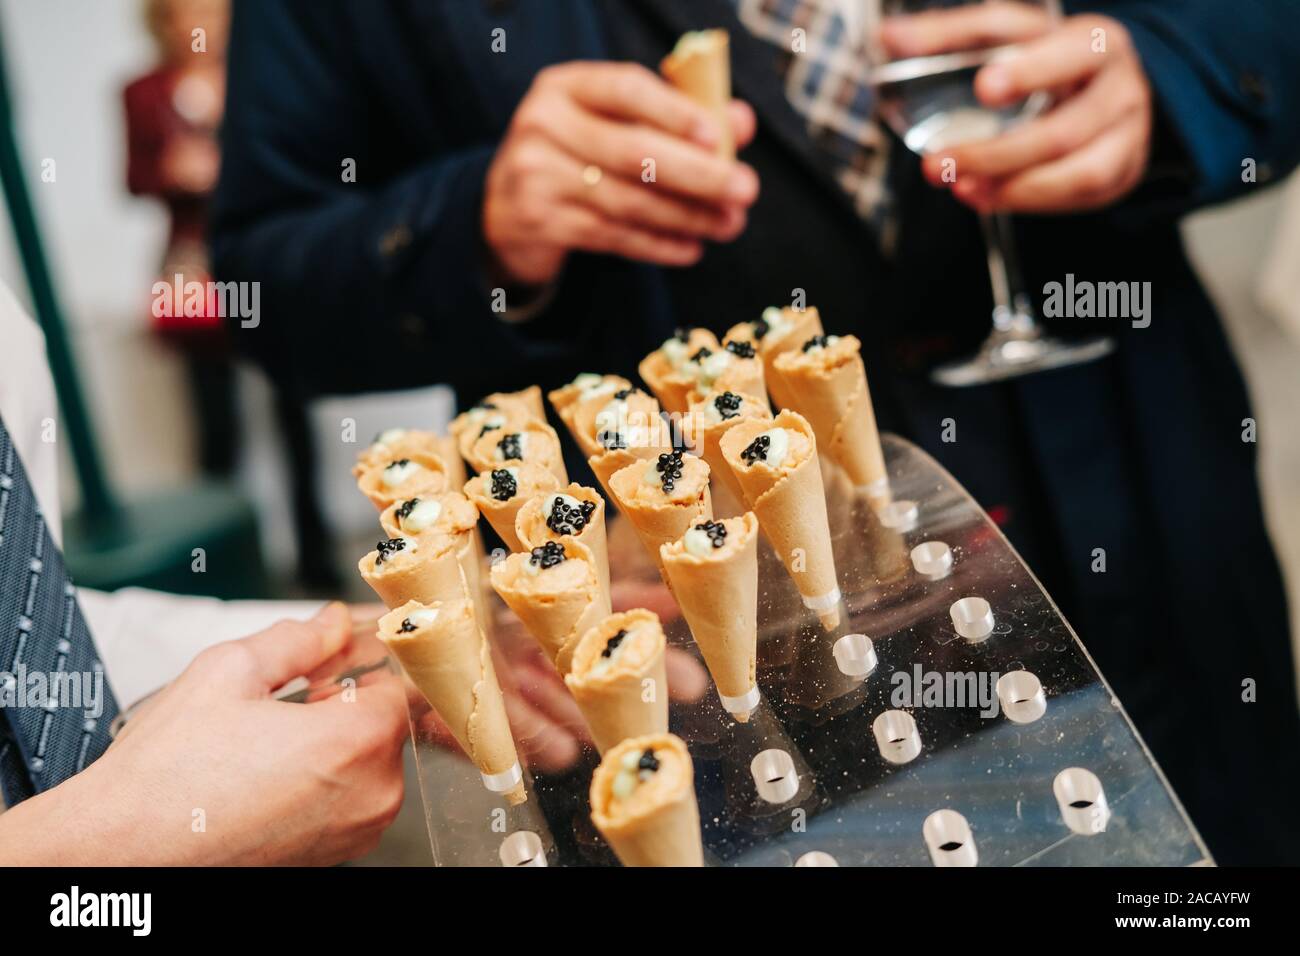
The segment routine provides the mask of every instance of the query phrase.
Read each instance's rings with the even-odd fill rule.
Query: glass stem
[[[987,259],[994,301],[993,324],[1000,332],[1033,332],[1036,326],[1021,280],[1010,225],[1005,215],[980,213],[979,218],[987,249]]]

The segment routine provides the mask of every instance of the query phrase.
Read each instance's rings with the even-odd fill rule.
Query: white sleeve
[[[304,619],[316,614],[323,602],[283,601],[227,601],[206,597],[182,596],[137,588],[125,588],[112,594],[80,588],[78,598],[121,710],[175,678],[200,651],[214,644],[247,636],[285,618]]]

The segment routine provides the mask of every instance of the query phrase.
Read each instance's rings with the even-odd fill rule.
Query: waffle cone
[[[650,734],[666,733],[668,725],[668,699],[665,666],[666,641],[658,617],[650,611],[638,609],[611,615],[585,633],[575,648],[572,668],[565,678],[565,682],[583,714],[598,750],[603,753],[626,738]],[[592,669],[609,639],[621,629],[630,629],[637,625],[652,628],[655,635],[655,651],[636,667],[615,665],[598,674]]]
[[[775,366],[775,359],[785,352],[798,349],[811,337],[823,334],[823,327],[817,307],[809,307],[800,311],[786,306],[781,311],[783,317],[791,323],[790,328],[782,332],[773,331],[764,336],[760,343],[768,391],[781,408],[793,407],[794,396]]]
[[[814,361],[792,350],[775,358],[775,367],[790,390],[792,408],[807,418],[817,437],[819,449],[833,459],[845,470],[855,487],[861,488],[876,485],[886,479],[885,465],[858,340],[855,336],[844,336],[836,346],[822,351],[823,361]]]
[[[460,553],[467,543],[472,546],[471,533],[465,532],[457,536],[429,534],[417,539],[417,550],[399,561],[391,558],[377,568],[375,562],[379,551],[372,551],[360,560],[358,567],[361,576],[388,608],[395,608],[412,601],[428,603],[466,599],[469,595],[461,564]]]
[[[404,619],[427,606],[413,600],[389,612],[379,621],[379,637],[399,661],[407,675],[444,722],[471,761],[486,775],[504,773],[519,763],[506,713],[505,704],[494,670],[490,648],[477,621],[472,604],[462,599],[428,604],[437,614],[433,623],[404,634],[400,629]],[[512,805],[527,800],[522,781],[505,795]]]
[[[490,572],[490,581],[493,587],[538,642],[562,676],[567,673],[576,644],[587,631],[610,613],[609,598],[601,589],[590,549],[568,536],[560,539],[572,560],[586,561],[590,571],[582,587],[560,592],[532,592],[517,586],[517,576],[522,574],[521,565],[529,560],[528,554],[516,554],[494,565]]]
[[[751,512],[726,522],[729,538],[736,537],[738,546],[725,560],[698,557],[688,552],[680,542],[661,547],[662,562],[676,598],[720,694],[729,697],[741,697],[750,691],[756,684],[757,610],[757,543],[758,521]],[[748,715],[735,715],[740,720],[747,720]]]
[[[559,491],[581,501],[590,501],[596,505],[587,525],[575,537],[591,551],[603,592],[607,597],[610,593],[610,575],[605,514],[605,499],[593,490],[576,483],[572,483]],[[515,529],[522,551],[542,546],[547,540],[559,540],[562,536],[554,533],[546,524],[546,516],[542,514],[542,504],[552,492],[544,492],[533,496],[521,506],[516,516]]]
[[[815,434],[806,420],[796,413],[784,409],[771,423],[752,418],[730,430],[720,441],[724,457],[739,482],[746,501],[756,515],[765,534],[789,572],[800,594],[806,599],[821,598],[838,590],[823,482],[816,452]],[[812,453],[774,479],[771,469],[746,466],[740,454],[756,436],[774,426],[802,432],[812,445]],[[832,628],[838,620],[838,614],[822,613],[823,623]]]
[[[729,54],[729,39],[725,30],[716,29],[706,31],[707,45],[687,55],[675,52],[661,60],[660,71],[664,77],[693,100],[709,109],[714,116],[720,135],[716,153],[722,158],[735,159],[735,149],[728,112],[731,95],[731,76]]]
[[[614,850],[624,866],[634,867],[703,866],[703,855],[698,808],[694,792],[692,764],[684,743],[672,734],[658,734],[628,739],[607,751],[593,776],[590,793],[593,823]],[[677,770],[671,786],[660,792],[657,798],[633,814],[619,815],[614,812],[612,789],[625,753],[653,749],[658,753],[671,750]]]
[[[640,483],[645,465],[641,462],[636,462],[616,473],[610,480],[610,488],[621,511],[631,522],[639,537],[662,574],[663,570],[659,552],[660,546],[679,539],[694,521],[701,518],[710,519],[713,513],[707,480],[696,498],[679,502],[668,500],[661,502],[647,503],[636,499],[633,494],[636,484]],[[706,469],[708,464],[699,459]]]

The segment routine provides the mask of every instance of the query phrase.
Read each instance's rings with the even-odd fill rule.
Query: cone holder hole
[[[505,837],[500,846],[499,855],[502,865],[506,867],[546,867],[547,863],[542,841],[537,833],[530,831],[517,831]]]
[[[916,546],[910,553],[912,564],[918,574],[930,580],[938,580],[950,575],[953,564],[953,555],[949,545],[940,541],[929,541]]]
[[[951,809],[941,809],[929,815],[923,823],[923,835],[935,867],[972,867],[978,864],[978,856],[969,824],[961,814]]]
[[[1073,832],[1084,835],[1093,835],[1105,831],[1111,813],[1100,780],[1090,771],[1083,768],[1073,767],[1062,771],[1055,778],[1053,788],[1064,822]]]
[[[779,749],[768,749],[757,754],[751,761],[750,768],[759,796],[767,802],[778,804],[788,802],[799,790],[799,778],[793,760],[787,751]]]
[[[988,601],[980,597],[970,596],[956,601],[950,608],[950,615],[956,632],[965,639],[974,642],[983,641],[993,632],[994,618]]]
[[[1033,674],[1023,669],[1006,673],[998,679],[995,688],[1003,712],[1010,721],[1020,724],[1030,723],[1040,718],[1046,711],[1046,699],[1040,680]]]
[[[794,864],[795,867],[838,867],[840,863],[831,855],[823,851],[811,851],[804,854],[797,859]]]
[[[889,710],[880,714],[873,722],[873,732],[881,755],[888,761],[895,764],[904,764],[915,758],[921,752],[921,741],[915,720],[909,713],[899,710]]]
[[[852,633],[838,639],[833,646],[833,653],[839,670],[847,676],[864,678],[874,671],[879,662],[871,639],[864,634]]]

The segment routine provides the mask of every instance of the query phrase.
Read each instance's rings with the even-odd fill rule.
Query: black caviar
[[[478,438],[481,437],[491,431],[500,429],[502,425],[498,423],[486,423],[481,427]]]
[[[636,390],[630,387],[616,391],[613,395],[613,398],[620,401],[625,400]]]
[[[516,432],[505,435],[496,445],[500,451],[503,460],[521,460],[523,457],[521,443],[521,434]]]
[[[742,452],[741,457],[750,467],[758,460],[766,461],[770,443],[770,436],[760,435],[751,442]]]
[[[654,753],[653,749],[646,748],[640,758],[637,767],[639,771],[657,772],[660,767],[660,762]]]
[[[615,650],[620,646],[623,641],[627,636],[627,631],[621,628],[616,634],[609,638],[605,647],[601,653],[601,658],[610,658]]]
[[[529,563],[544,570],[555,566],[566,560],[567,556],[561,543],[553,541],[548,541],[544,545],[531,549]]]
[[[409,517],[414,508],[419,504],[420,500],[417,496],[404,502],[396,509],[395,515],[399,522]]]
[[[398,629],[399,633],[407,633],[415,631],[417,627],[409,617],[404,619]]]
[[[739,340],[729,340],[723,345],[727,351],[741,359],[750,359],[754,358],[756,354],[755,349],[752,343]]]
[[[595,502],[589,501],[578,502],[577,508],[568,504],[558,495],[554,500],[550,513],[546,518],[546,525],[553,533],[572,535],[580,534],[584,530],[596,508]]]
[[[605,430],[598,433],[597,438],[598,442],[607,450],[611,450],[628,449],[627,440],[623,433],[616,430]]]
[[[713,351],[706,346],[701,346],[694,354],[690,356],[689,360],[694,363],[699,363],[713,354]]]
[[[714,406],[723,421],[740,416],[739,412],[742,402],[741,396],[729,391],[717,396],[714,400]]]
[[[767,320],[761,318],[750,321],[755,340],[761,340],[770,330],[770,325]]]
[[[824,335],[816,335],[807,340],[802,347],[802,351],[806,353],[814,348],[826,348],[830,346],[829,336]]]
[[[377,542],[376,549],[378,553],[374,563],[376,567],[383,565],[391,555],[406,548],[407,542],[405,538],[398,537]]]
[[[715,549],[724,547],[727,534],[727,530],[725,526],[722,522],[714,521],[707,521],[695,526],[694,530],[702,531],[706,533]]]
[[[661,486],[665,494],[672,492],[675,487],[675,481],[683,476],[683,451],[677,450],[669,453],[663,453],[659,455],[655,467],[659,473]]]
[[[493,498],[499,501],[506,501],[514,497],[518,491],[518,484],[513,474],[507,469],[498,469],[491,472],[491,486],[490,493]]]

